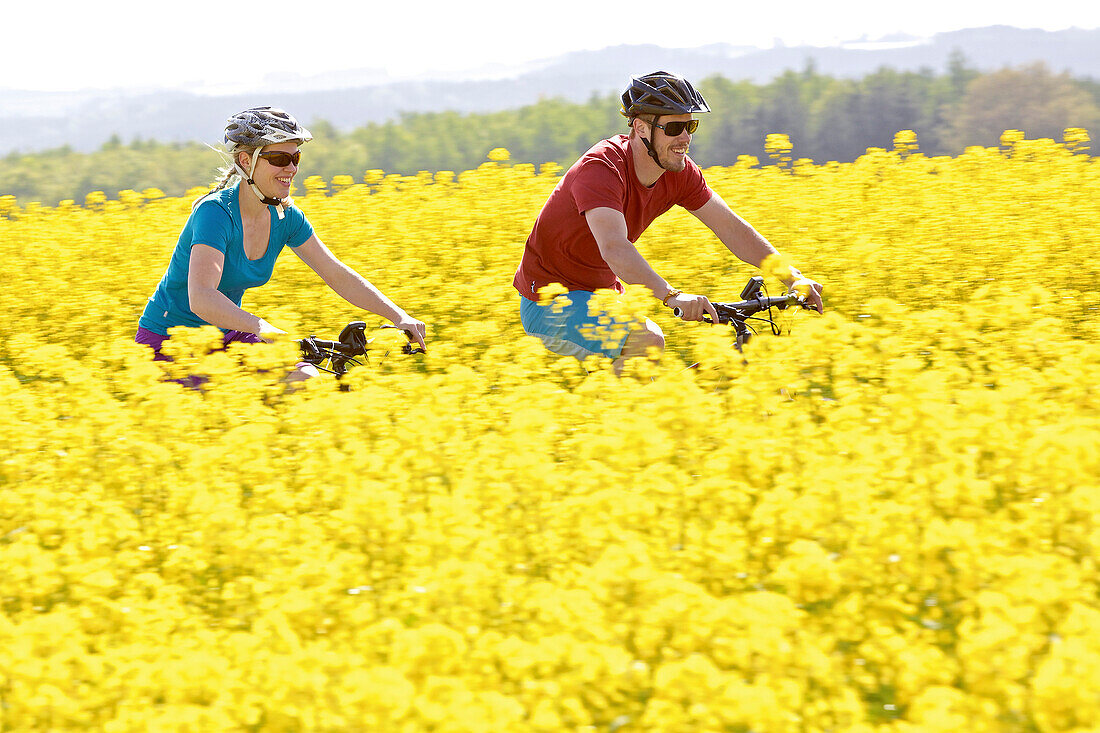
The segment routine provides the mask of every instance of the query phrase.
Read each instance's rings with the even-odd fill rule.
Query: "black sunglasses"
[[[668,137],[677,137],[686,129],[689,134],[694,134],[699,125],[699,120],[693,119],[688,121],[675,121],[667,123],[663,125],[654,121],[652,125],[663,130]]]
[[[293,154],[281,151],[267,151],[259,153],[259,157],[265,159],[272,165],[276,167],[286,167],[292,163],[298,165],[301,158],[301,151],[297,150]]]

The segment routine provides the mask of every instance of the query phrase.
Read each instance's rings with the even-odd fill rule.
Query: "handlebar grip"
[[[338,353],[345,356],[358,356],[362,354],[362,349],[355,346],[355,345],[342,342],[312,338],[311,340],[314,345],[319,348]]]
[[[408,339],[402,348],[404,354],[410,355],[427,352],[423,347],[413,345],[416,339],[412,331],[408,329],[404,329],[392,324],[384,324],[379,328],[390,328],[398,330]]]
[[[673,307],[673,312],[676,317],[682,317],[683,313],[682,309],[678,307]],[[702,317],[702,321],[708,323],[713,323],[715,322],[712,318],[705,314]],[[719,322],[724,322],[720,320]]]

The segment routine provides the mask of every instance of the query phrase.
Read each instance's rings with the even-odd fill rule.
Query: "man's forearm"
[[[721,230],[716,233],[722,243],[736,256],[743,261],[758,268],[768,256],[778,254],[777,250],[753,227],[735,214]]]
[[[611,269],[619,279],[626,283],[643,285],[650,289],[656,297],[663,298],[670,289],[668,282],[657,273],[641,255],[633,244],[625,240],[623,242],[612,244],[601,248],[601,253]]]
[[[714,194],[708,203],[692,213],[715,234],[731,253],[748,264],[760,268],[768,257],[779,254],[766,238],[731,209],[720,196]]]

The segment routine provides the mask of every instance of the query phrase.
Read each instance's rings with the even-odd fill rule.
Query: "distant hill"
[[[852,42],[833,47],[777,47],[766,50],[720,44],[690,49],[670,49],[647,45],[609,47],[598,51],[576,52],[524,66],[511,76],[502,67],[469,79],[439,78],[395,81],[368,69],[289,79],[278,87],[227,95],[198,94],[179,91],[44,93],[0,89],[0,154],[44,150],[67,145],[78,151],[95,150],[115,134],[125,142],[137,138],[164,141],[216,140],[228,113],[253,105],[271,104],[287,108],[303,121],[323,119],[344,130],[397,117],[400,113],[437,111],[486,112],[519,107],[547,97],[560,97],[576,102],[621,89],[630,75],[663,68],[697,79],[713,74],[763,83],[786,71],[802,69],[812,61],[818,72],[838,77],[857,78],[885,66],[901,70],[943,72],[953,52],[961,52],[971,67],[985,71],[1043,61],[1052,71],[1100,79],[1100,29],[1051,32],[995,26],[938,34],[929,39],[900,37],[872,42]]]

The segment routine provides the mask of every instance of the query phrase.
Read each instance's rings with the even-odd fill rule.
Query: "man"
[[[664,334],[652,320],[630,324],[627,334],[610,340],[594,336],[607,314],[589,313],[588,304],[594,290],[608,287],[623,293],[622,282],[645,285],[665,306],[682,309],[682,320],[702,320],[705,314],[717,318],[714,307],[705,296],[680,292],[659,275],[633,245],[652,221],[676,204],[686,208],[715,233],[732,254],[757,267],[776,250],[708,187],[698,167],[687,155],[692,136],[700,123],[692,115],[711,111],[703,98],[687,80],[675,74],[661,71],[633,78],[622,96],[622,114],[629,119],[630,133],[598,142],[571,167],[556,186],[534,224],[513,282],[521,296],[521,320],[527,334],[538,336],[551,351],[581,359],[596,353],[613,359],[616,372],[621,372],[624,359],[647,354],[649,347],[664,348]],[[792,268],[784,283],[804,293],[817,310],[822,311],[821,286]],[[539,290],[554,282],[566,287],[569,304],[564,307],[539,305]]]

